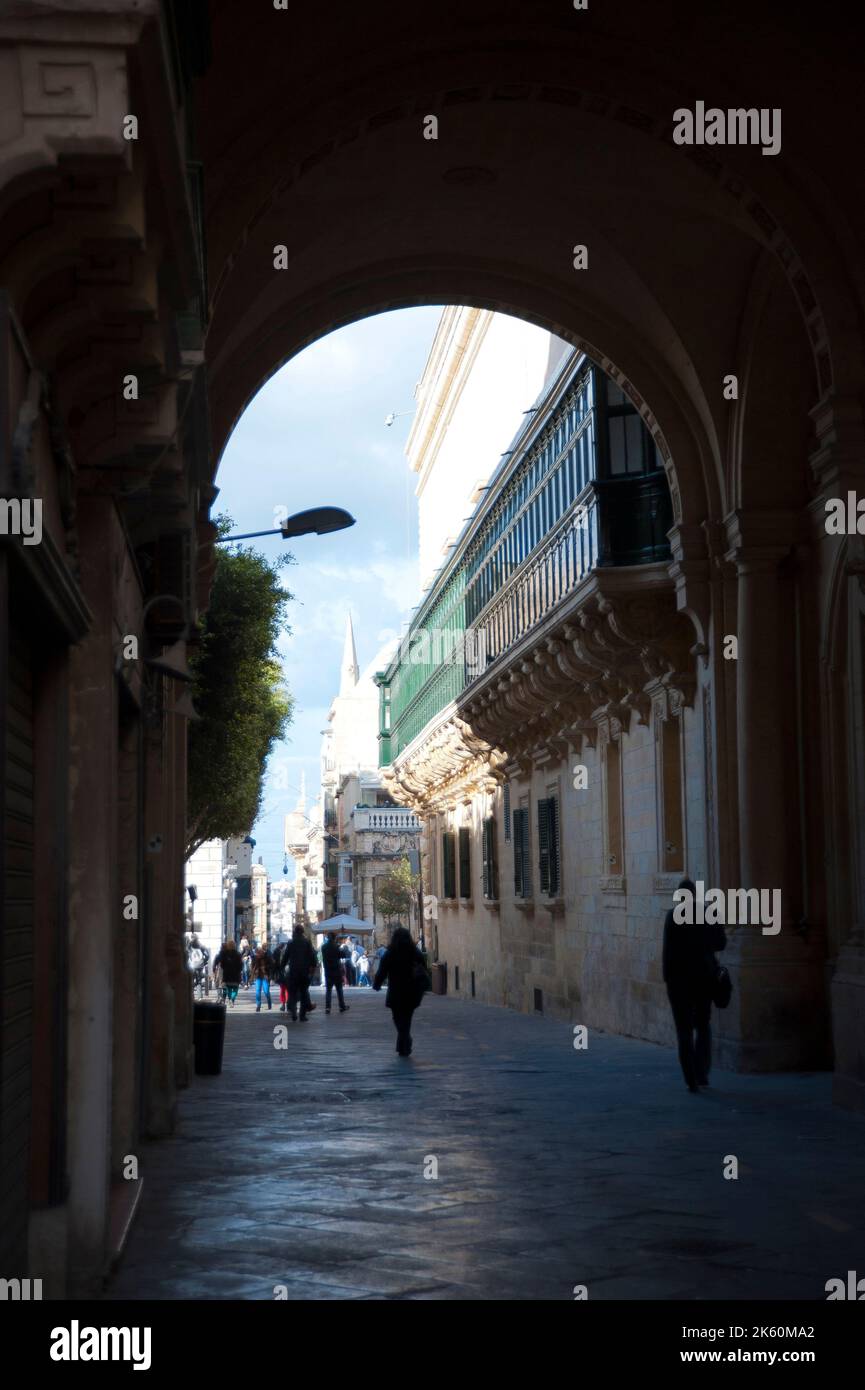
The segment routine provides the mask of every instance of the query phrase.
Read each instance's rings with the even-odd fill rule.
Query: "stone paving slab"
[[[413,1057],[400,1060],[382,995],[350,989],[350,1013],[324,1016],[322,991],[312,991],[319,1006],[306,1025],[294,1024],[276,1008],[257,1014],[248,995],[228,1015],[223,1075],[197,1078],[181,1099],[178,1133],[144,1147],[140,1156],[145,1185],[139,1216],[108,1299],[272,1299],[278,1284],[288,1299],[570,1300],[575,1284],[587,1284],[589,1299],[824,1300],[826,1279],[865,1269],[864,1118],[831,1106],[829,1075],[746,1076],[715,1072],[711,1090],[692,1097],[682,1084],[674,1051],[635,1040],[593,1033],[586,1051],[575,1051],[569,1024],[451,998],[428,996],[415,1018]],[[724,1158],[739,1157],[739,1180],[723,1179]],[[427,1155],[438,1158],[438,1179],[423,1178]],[[274,1027],[287,1027],[287,1049],[274,1048]]]

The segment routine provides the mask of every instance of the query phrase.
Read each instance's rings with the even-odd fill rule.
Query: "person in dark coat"
[[[309,990],[310,979],[316,965],[315,951],[302,926],[298,925],[294,929],[288,957],[289,1009],[293,1020],[297,1021],[299,1004],[299,1021],[307,1021],[307,1016],[311,1009]]]
[[[343,990],[343,959],[349,955],[347,949],[337,944],[336,932],[329,932],[321,951],[326,990],[325,1003],[325,1014],[331,1013],[332,990],[336,990],[340,1013],[347,1011],[349,1006],[345,1004]]]
[[[708,1086],[711,1061],[711,1042],[710,1021],[713,982],[717,964],[714,952],[726,948],[726,936],[723,927],[675,922],[673,909],[668,909],[664,925],[662,968],[678,1039],[678,1056],[688,1091],[696,1094],[700,1086]],[[692,893],[692,903],[696,898],[696,887],[690,879],[682,879],[678,888]]]
[[[243,965],[242,958],[233,939],[228,939],[224,944],[214,960],[214,969],[220,967],[222,974],[222,980],[230,1006],[234,1007],[237,997]]]
[[[405,927],[394,929],[388,949],[381,959],[372,989],[379,991],[387,982],[386,1005],[391,1011],[394,1025],[397,1031],[396,1052],[403,1057],[410,1056],[412,1049],[411,1024],[414,1011],[420,1005],[428,980],[423,956]]]

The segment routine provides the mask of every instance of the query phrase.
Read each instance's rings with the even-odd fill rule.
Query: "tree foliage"
[[[408,918],[417,898],[419,879],[417,875],[413,875],[408,858],[402,858],[394,866],[387,876],[382,879],[377,888],[376,903],[388,924],[396,922],[403,917]]]
[[[193,701],[201,720],[191,722],[189,746],[187,858],[204,840],[247,834],[260,810],[266,759],[291,722],[293,700],[284,681],[276,645],[281,632],[288,632],[285,609],[292,596],[282,585],[279,571],[292,560],[287,556],[273,565],[255,549],[219,546],[209,607],[200,625],[200,642],[190,655]],[[220,534],[228,534],[234,523],[227,517],[217,518]]]

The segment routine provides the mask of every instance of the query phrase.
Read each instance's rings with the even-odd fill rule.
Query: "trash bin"
[[[194,1003],[194,1036],[195,1070],[196,1074],[215,1075],[221,1074],[225,1023],[226,1008],[224,1004],[204,1001]]]
[[[438,963],[433,965],[431,973],[432,977],[432,992],[439,995],[443,995],[447,994],[447,963]]]

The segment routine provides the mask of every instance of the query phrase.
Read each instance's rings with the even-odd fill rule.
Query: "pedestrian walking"
[[[280,1011],[287,1012],[289,1005],[289,994],[288,967],[290,948],[289,942],[277,945],[273,953],[273,979],[279,984],[280,996]]]
[[[406,928],[398,927],[393,932],[390,943],[380,962],[373,986],[377,992],[387,982],[386,1007],[390,1009],[397,1034],[396,1052],[403,1057],[408,1057],[412,1050],[411,1026],[413,1015],[430,984],[430,978],[422,955]]]
[[[329,932],[321,950],[322,961],[325,984],[325,1012],[330,1015],[331,1009],[332,992],[335,988],[340,1012],[345,1012],[350,1007],[345,1004],[343,989],[343,959],[349,952],[338,944],[335,932]]]
[[[725,949],[726,937],[722,927],[675,922],[672,908],[666,912],[663,937],[662,970],[677,1034],[679,1061],[688,1090],[692,1093],[709,1084],[711,1060],[711,1041],[710,1020],[713,988],[718,964],[713,952]],[[690,891],[693,903],[697,889],[690,879],[682,879],[678,889]]]
[[[215,959],[214,966],[221,970],[222,983],[230,1006],[235,1007],[242,971],[242,959],[234,940],[230,938],[223,945]]]
[[[273,961],[270,953],[267,949],[265,944],[257,949],[253,958],[252,971],[252,977],[255,983],[256,1013],[261,1011],[262,993],[266,999],[268,1010],[272,1009],[272,1004],[270,992],[270,980],[273,967]]]
[[[187,946],[186,960],[187,968],[193,977],[193,995],[198,989],[203,997],[207,992],[208,965],[210,956],[209,951],[201,942],[197,934],[193,932]]]
[[[293,1020],[307,1021],[307,1016],[312,1008],[309,993],[309,983],[316,964],[315,952],[301,925],[294,927],[292,940],[290,944],[289,969],[289,1009]]]

